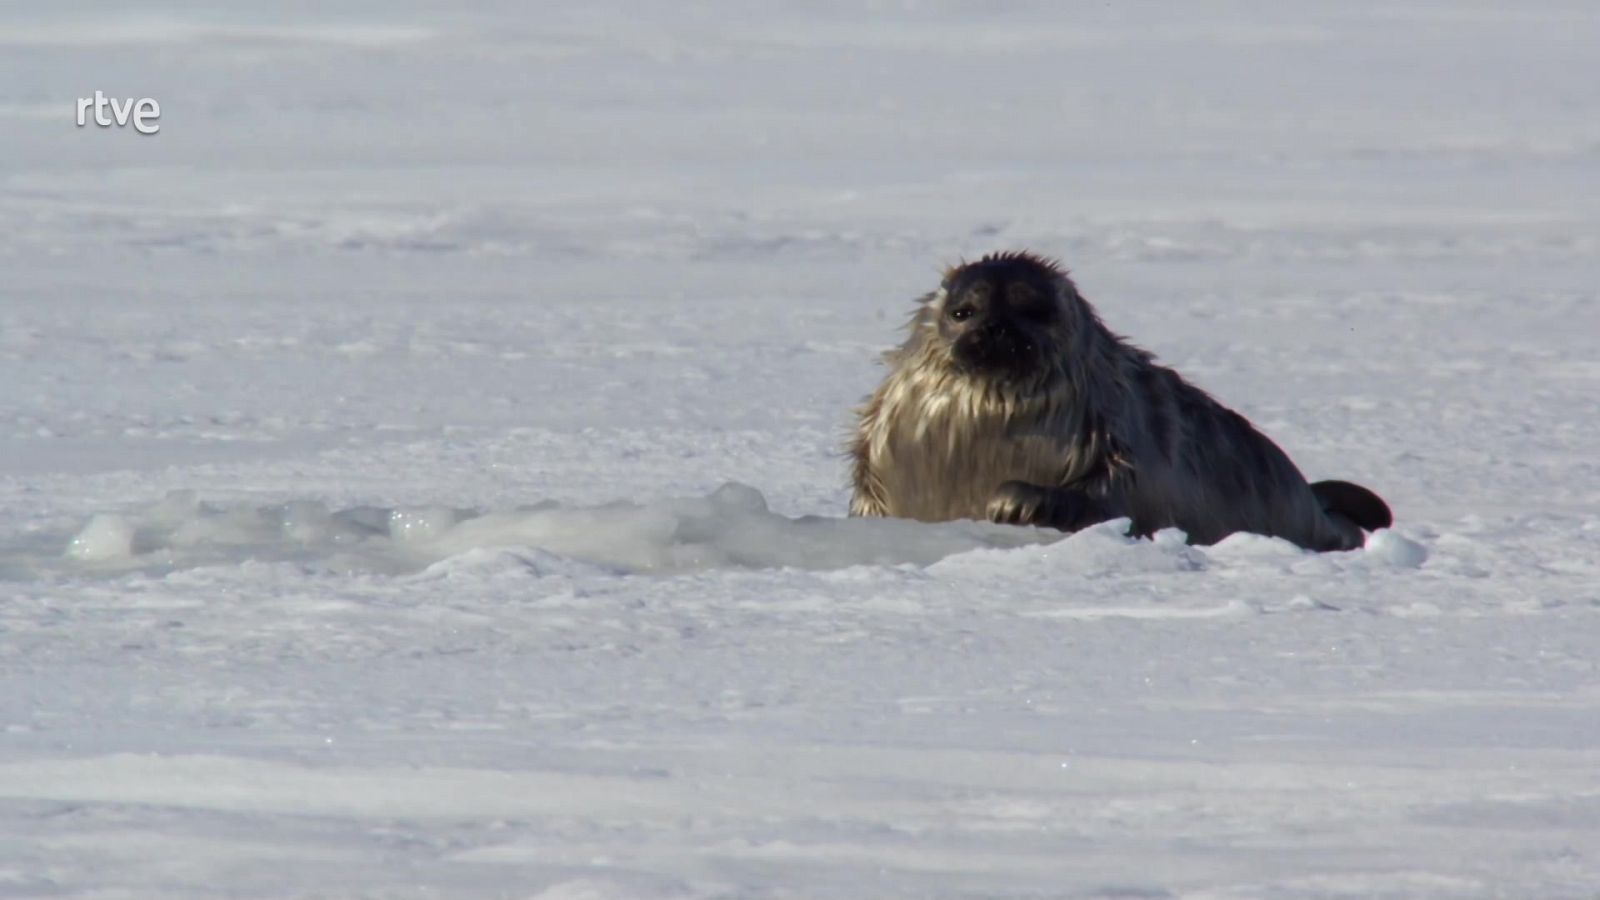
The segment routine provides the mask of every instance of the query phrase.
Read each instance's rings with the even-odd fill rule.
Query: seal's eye
[[[974,312],[971,306],[961,306],[951,310],[949,314],[950,318],[956,321],[964,321],[972,317]]]

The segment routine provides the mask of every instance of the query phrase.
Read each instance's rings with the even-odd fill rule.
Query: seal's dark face
[[[1003,378],[1020,378],[1036,371],[1052,348],[1051,331],[1059,325],[1060,310],[1057,300],[1057,272],[1029,257],[1000,257],[965,265],[951,272],[945,283],[946,296],[938,323],[939,331],[957,364],[974,373]]]

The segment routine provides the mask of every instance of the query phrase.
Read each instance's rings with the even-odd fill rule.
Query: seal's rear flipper
[[[1311,491],[1327,513],[1342,515],[1364,530],[1371,531],[1391,526],[1393,521],[1391,511],[1385,502],[1369,489],[1345,481],[1329,480],[1310,484]]]

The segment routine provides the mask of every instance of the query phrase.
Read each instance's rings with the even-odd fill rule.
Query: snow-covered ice
[[[405,0],[279,12],[273,4],[8,6],[0,15],[0,896],[112,897],[1595,897],[1600,890],[1600,461],[1600,19],[1585,3],[1228,4],[1189,8],[1015,3],[471,5],[460,10]],[[1356,553],[1318,555],[1257,535],[1191,548],[1176,531],[1131,541],[1114,522],[1072,536],[979,524],[847,520],[843,437],[915,297],[960,256],[1023,246],[1060,256],[1111,325],[1257,421],[1314,478],[1350,478],[1384,494],[1398,520]],[[161,133],[74,127],[73,99],[95,92],[160,100]]]
[[[791,518],[771,512],[759,490],[731,482],[703,497],[666,499],[644,504],[619,501],[596,507],[566,508],[547,502],[523,509],[480,511],[433,506],[390,509],[363,507],[332,511],[317,501],[301,500],[266,507],[203,504],[190,492],[178,492],[135,514],[97,514],[68,543],[65,561],[22,550],[11,563],[34,577],[48,571],[86,573],[167,572],[247,558],[294,560],[323,568],[396,573],[451,563],[458,555],[473,558],[483,549],[529,547],[621,571],[666,573],[710,567],[840,569],[858,565],[928,564],[965,551],[1060,540],[1061,533],[967,521],[928,525],[902,520],[810,516]]]

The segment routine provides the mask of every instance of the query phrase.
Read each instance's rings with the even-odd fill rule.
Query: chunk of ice
[[[1391,529],[1380,529],[1369,536],[1365,544],[1365,552],[1376,559],[1398,568],[1416,568],[1421,566],[1429,556],[1424,546],[1401,535]]]
[[[131,558],[133,551],[134,527],[125,517],[113,514],[96,514],[72,540],[67,550],[69,556],[80,561],[111,561]]]

